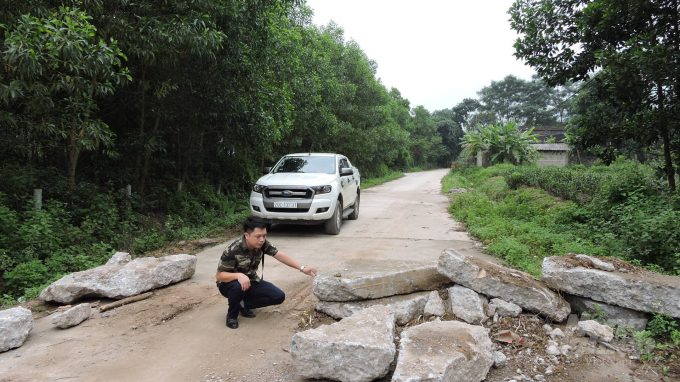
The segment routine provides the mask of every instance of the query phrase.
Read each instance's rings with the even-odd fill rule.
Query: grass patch
[[[639,163],[620,161],[610,167],[538,168],[534,166],[514,166],[505,164],[484,168],[471,167],[454,169],[442,179],[442,191],[446,192],[453,187],[467,188],[468,192],[454,195],[449,209],[456,219],[466,224],[469,232],[486,245],[487,252],[505,260],[507,265],[540,277],[542,258],[570,253],[617,257],[659,272],[670,274],[680,274],[680,197],[666,193],[661,184],[651,175],[651,171]]]
[[[366,189],[372,187],[394,180],[398,179],[404,176],[404,173],[396,171],[394,171],[382,176],[377,178],[373,178],[364,180],[362,179],[361,185],[362,189]]]

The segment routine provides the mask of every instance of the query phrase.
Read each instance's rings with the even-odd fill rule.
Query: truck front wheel
[[[332,235],[336,235],[340,233],[340,229],[342,222],[342,206],[340,201],[338,199],[334,213],[330,219],[325,222],[325,229],[326,233]]]

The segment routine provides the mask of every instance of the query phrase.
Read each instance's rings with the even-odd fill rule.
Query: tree
[[[516,57],[526,60],[549,85],[558,85],[573,81],[595,82],[597,90],[590,94],[603,104],[598,114],[594,109],[588,118],[577,121],[576,147],[591,147],[596,143],[602,145],[608,142],[592,140],[599,134],[587,134],[588,131],[606,129],[612,134],[603,135],[623,139],[645,139],[645,145],[661,144],[663,148],[664,168],[670,191],[676,190],[672,150],[680,154],[680,133],[678,129],[680,90],[680,17],[678,0],[664,1],[632,0],[570,0],[566,1],[548,0],[517,0],[511,8],[512,26],[521,36],[515,44]]]
[[[431,115],[437,127],[437,131],[442,138],[442,143],[445,149],[445,153],[440,158],[438,164],[441,166],[448,166],[459,156],[462,150],[461,143],[461,138],[463,137],[464,133],[461,123],[454,120],[457,117],[451,109],[445,109],[440,111],[436,111]]]
[[[506,123],[512,120],[524,125],[535,125],[552,126],[558,123],[558,114],[555,106],[561,103],[563,93],[559,89],[548,86],[539,79],[535,77],[530,81],[523,80],[513,75],[508,75],[501,81],[492,81],[491,85],[485,87],[478,92],[480,105],[479,109],[482,114],[486,114],[498,122]]]
[[[416,166],[424,166],[436,163],[444,153],[444,148],[442,144],[442,139],[437,130],[437,126],[431,117],[429,112],[421,105],[413,109],[414,114],[413,121],[413,130],[410,136],[411,146],[411,152]]]
[[[0,87],[0,103],[3,107],[0,118],[20,131],[24,129],[44,136],[64,139],[68,158],[68,170],[71,188],[75,187],[77,165],[81,152],[95,150],[100,146],[111,147],[114,135],[107,124],[97,117],[98,105],[96,99],[111,95],[114,90],[114,84],[119,86],[131,79],[120,61],[126,58],[112,38],[108,43],[95,37],[96,28],[89,21],[93,18],[80,10],[60,7],[58,12],[42,18],[23,15],[17,23],[6,31],[3,50],[0,60],[2,67],[0,77],[4,80]]]

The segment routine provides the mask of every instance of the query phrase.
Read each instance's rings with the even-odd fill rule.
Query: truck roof
[[[330,157],[338,155],[342,155],[341,154],[327,153],[292,153],[294,154],[290,154],[284,155],[288,157],[295,156],[323,156]]]

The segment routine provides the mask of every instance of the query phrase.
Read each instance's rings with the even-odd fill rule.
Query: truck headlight
[[[262,192],[265,187],[261,185],[255,184],[253,187],[253,191],[257,193],[262,193]]]
[[[328,185],[324,185],[326,186],[313,186],[312,188],[315,192],[315,194],[321,194],[330,193],[332,189],[332,186]]]

